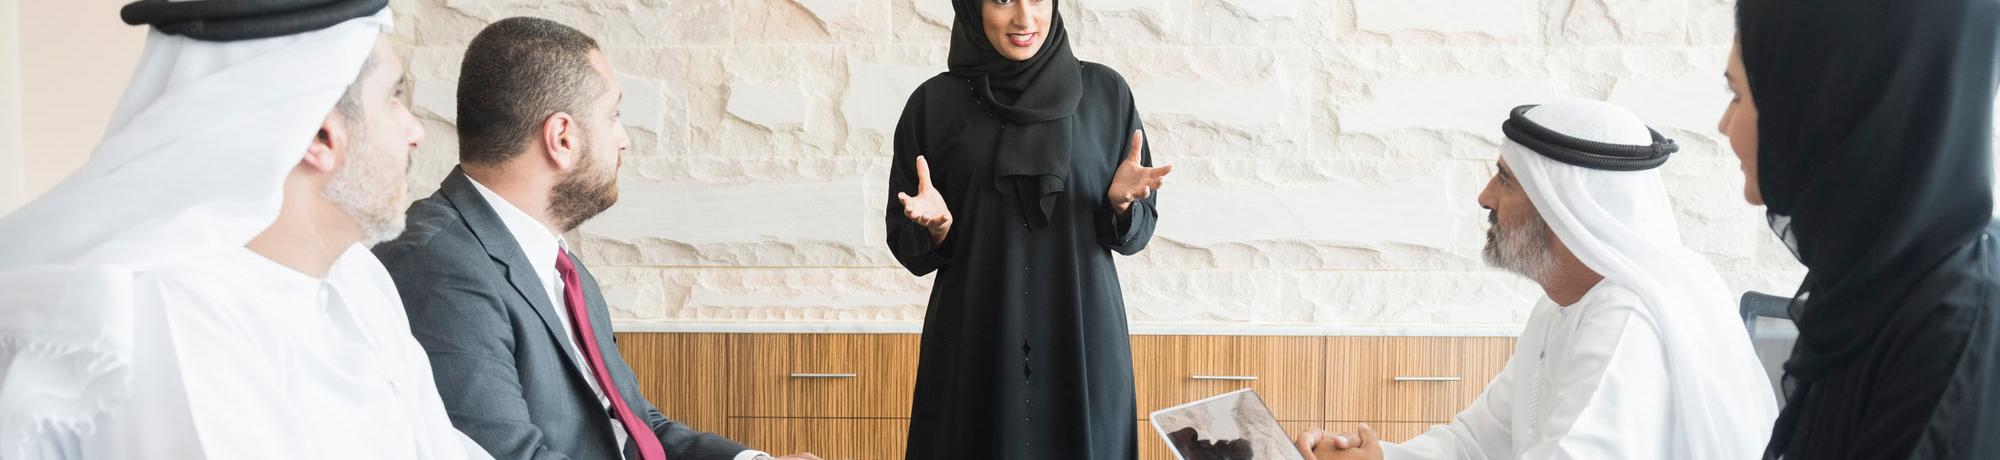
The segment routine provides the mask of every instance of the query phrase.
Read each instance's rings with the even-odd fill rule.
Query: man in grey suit
[[[630,145],[617,111],[621,93],[610,64],[593,39],[572,28],[539,18],[510,18],[487,26],[470,44],[463,61],[457,96],[461,167],[446,178],[437,193],[410,206],[406,233],[373,249],[393,276],[407,309],[412,332],[429,355],[437,384],[453,424],[499,459],[750,460],[771,457],[714,434],[701,432],[667,418],[646,399],[614,342],[606,304],[588,270],[569,253],[561,236],[617,201],[616,176],[622,150]],[[818,460],[809,453],[787,458]]]

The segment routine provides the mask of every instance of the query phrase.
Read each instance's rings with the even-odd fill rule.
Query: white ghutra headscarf
[[[1757,458],[1763,450],[1776,414],[1775,398],[1736,312],[1734,297],[1707,261],[1681,244],[1667,192],[1656,168],[1622,171],[1581,167],[1553,159],[1510,139],[1504,143],[1502,155],[1540,214],[1564,245],[1590,268],[1612,283],[1633,290],[1645,303],[1636,311],[1654,325],[1663,345],[1672,413],[1670,446],[1678,450],[1670,459],[1728,459]],[[1529,120],[1558,134],[1587,141],[1630,146],[1657,144],[1647,126],[1629,111],[1601,101],[1575,100],[1537,106],[1524,114]]]
[[[210,42],[152,31],[135,75],[117,107],[104,139],[84,166],[45,195],[0,220],[0,311],[0,457],[12,458],[86,439],[100,417],[116,412],[130,397],[134,310],[141,308],[174,308],[170,305],[143,305],[133,292],[133,272],[185,255],[244,245],[275,221],[282,201],[282,183],[391,23],[391,13],[386,9],[309,33],[238,41]],[[359,292],[395,292],[382,275],[328,282],[356,284]],[[336,265],[357,265],[380,273],[381,267],[367,251],[350,251]]]

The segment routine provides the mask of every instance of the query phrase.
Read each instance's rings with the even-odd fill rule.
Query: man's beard
[[[1488,264],[1519,275],[1537,282],[1544,282],[1553,272],[1555,264],[1551,248],[1549,227],[1538,214],[1531,214],[1517,229],[1503,229],[1498,222],[1497,211],[1489,211],[1489,229],[1483,255]]]
[[[549,213],[553,222],[564,232],[571,231],[585,221],[606,210],[617,201],[616,172],[614,167],[604,172],[596,171],[595,162],[588,153],[588,143],[579,143],[578,151],[581,156],[575,168],[563,176],[552,189]]]
[[[350,151],[346,162],[335,173],[323,191],[323,196],[352,218],[363,232],[363,245],[371,245],[393,239],[402,233],[405,227],[405,216],[401,202],[402,194],[407,185],[403,180],[411,165],[407,162],[402,166],[403,175],[399,176],[388,152],[365,152],[367,144],[361,129],[351,129],[349,143],[357,148]]]

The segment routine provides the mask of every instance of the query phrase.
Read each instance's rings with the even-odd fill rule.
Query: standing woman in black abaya
[[[1127,460],[1136,459],[1136,412],[1126,315],[1112,253],[1132,255],[1145,247],[1158,219],[1154,195],[1171,167],[1153,167],[1131,92],[1121,76],[1107,67],[1074,58],[1055,0],[955,0],[948,70],[915,89],[896,129],[886,211],[887,244],[899,262],[917,276],[937,272],[925,320],[906,457],[913,460],[953,458],[1006,459]]]
[[[1911,458],[2000,459],[2000,245],[1993,222],[1992,137],[1996,81],[2000,79],[2000,0],[1852,0],[1814,3],[1778,0],[1739,0],[1738,41],[1726,73],[1735,97],[1719,126],[1743,161],[1746,200],[1765,205],[1773,228],[1809,271],[1790,310],[1799,330],[1798,344],[1784,368],[1788,400],[1776,423],[1766,457],[1793,459]]]

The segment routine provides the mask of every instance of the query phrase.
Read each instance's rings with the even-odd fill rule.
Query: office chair
[[[1785,402],[1785,390],[1782,383],[1784,374],[1783,364],[1789,357],[1797,339],[1797,330],[1789,316],[1789,310],[1792,299],[1749,290],[1741,297],[1739,313],[1759,360],[1764,367],[1780,406]]]

